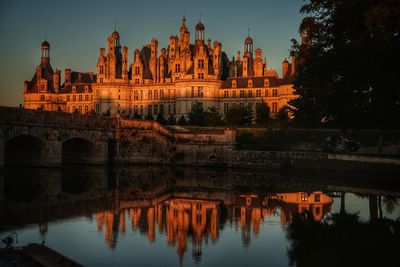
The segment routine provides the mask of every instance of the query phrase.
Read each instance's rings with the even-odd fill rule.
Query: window
[[[45,100],[45,96],[44,95],[40,95],[40,101],[44,101]]]
[[[194,90],[194,86],[192,86],[191,89],[191,97],[194,97],[194,93],[195,95]]]
[[[196,96],[200,97],[203,97],[203,87],[199,86],[198,89],[198,95]]]
[[[79,101],[82,101],[82,95],[79,95]]]
[[[198,79],[201,79],[199,80],[204,79],[204,73],[198,73]]]
[[[248,82],[248,87],[252,87],[253,85],[252,80],[249,79]]]
[[[154,90],[154,100],[158,100],[158,91],[156,90]]]
[[[152,115],[152,105],[149,105],[148,108],[148,115]]]
[[[72,88],[72,92],[75,93],[76,91],[76,87],[74,85]]]
[[[85,95],[85,101],[88,101],[89,99],[89,95]]]
[[[265,97],[268,97],[269,95],[269,91],[267,90],[265,90]]]
[[[70,97],[71,96],[67,95],[67,101],[70,101]]]
[[[139,100],[138,91],[134,91],[134,100],[137,101]]]
[[[152,100],[152,92],[150,89],[148,92],[148,100]]]
[[[227,113],[229,109],[229,103],[224,103],[224,113]]]
[[[232,97],[235,98],[236,96],[236,91],[235,89],[232,93]]]
[[[261,97],[261,90],[256,90],[256,97]]]
[[[135,75],[140,75],[140,67],[136,66],[134,72]]]
[[[201,59],[199,60],[198,61],[198,68],[200,69],[204,69],[204,61],[205,60]]]
[[[121,98],[119,94],[118,96],[118,100],[122,99]]]
[[[273,89],[272,94],[273,97],[277,97],[278,95],[277,89]]]
[[[103,83],[103,78],[100,78],[100,83]]]
[[[135,80],[135,85],[139,85],[139,81],[140,81],[137,77]]]
[[[164,99],[164,95],[163,90],[160,90],[160,100],[163,100]]]
[[[176,64],[175,67],[175,71],[176,73],[180,72],[180,64]]]
[[[85,114],[89,113],[88,112],[88,107],[89,106],[85,105]]]
[[[76,95],[73,95],[73,101],[76,101]]]
[[[277,113],[277,108],[278,110],[277,106],[277,102],[273,102],[272,105],[272,113],[275,113],[273,114]]]
[[[249,98],[252,97],[252,90],[248,90],[248,96]]]
[[[240,90],[240,97],[243,98],[244,96],[244,90]]]
[[[228,98],[229,97],[229,93],[226,89],[224,92],[224,98]]]
[[[82,106],[79,106],[79,113],[82,113]]]
[[[320,194],[315,194],[314,197],[314,201],[316,202],[320,202]]]
[[[301,202],[308,202],[308,198],[307,194],[303,194],[305,193],[301,194]]]

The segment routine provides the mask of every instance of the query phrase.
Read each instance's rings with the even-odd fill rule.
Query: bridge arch
[[[46,164],[46,160],[48,156],[48,153],[46,144],[41,138],[31,135],[22,135],[16,136],[10,139],[5,143],[4,150],[4,165],[15,165],[34,166],[38,166]]]
[[[79,137],[74,137],[67,140],[62,143],[62,151],[61,160],[62,164],[86,164],[95,163],[96,159],[96,148],[95,144],[91,141],[87,139]]]

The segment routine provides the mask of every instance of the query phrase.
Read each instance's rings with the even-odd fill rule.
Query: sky
[[[23,102],[23,80],[31,80],[40,61],[40,45],[46,39],[50,44],[51,64],[54,70],[59,68],[62,72],[66,68],[81,72],[91,71],[96,72],[96,66],[100,48],[107,46],[107,38],[114,30],[115,24],[120,36],[121,45],[129,47],[129,62],[132,63],[134,49],[140,48],[149,43],[154,36],[159,42],[159,49],[167,47],[170,35],[179,33],[182,16],[186,16],[188,29],[191,33],[191,42],[194,43],[194,28],[200,19],[205,26],[205,39],[211,38],[212,42],[216,40],[222,43],[223,49],[230,59],[237,54],[238,50],[243,51],[243,43],[249,29],[254,42],[254,48],[261,48],[269,66],[281,74],[281,63],[288,54],[291,38],[299,39],[298,29],[302,16],[299,12],[300,7],[304,4],[303,0],[171,0],[118,0],[71,0],[67,1],[55,0],[0,0],[0,35],[2,40],[0,44],[0,106],[17,106]]]

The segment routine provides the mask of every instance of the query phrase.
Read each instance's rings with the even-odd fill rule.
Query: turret
[[[46,41],[44,41],[41,45],[41,63],[49,63],[50,65],[50,44]]]
[[[196,25],[195,30],[195,42],[196,46],[199,45],[204,44],[204,32],[205,28],[201,21]]]
[[[247,56],[251,56],[252,58],[253,52],[253,39],[249,36],[245,38],[244,45],[244,55]]]

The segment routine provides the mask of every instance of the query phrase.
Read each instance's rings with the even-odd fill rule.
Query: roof
[[[196,25],[195,30],[198,31],[204,31],[205,30],[205,26],[200,22]]]
[[[42,48],[50,48],[50,44],[46,41],[44,41],[41,45]]]
[[[47,61],[43,62],[37,67],[39,67],[41,68],[41,78],[46,80],[48,81],[52,81],[52,79],[54,72],[49,62]],[[30,80],[28,84],[28,88],[27,92],[35,93],[39,91],[39,89],[37,85],[37,81],[38,79],[36,71],[31,81]],[[48,90],[50,90],[50,92],[55,92],[53,88],[53,84],[54,83],[50,82],[48,84]]]
[[[232,80],[236,80],[236,85],[235,89],[238,88],[238,89],[243,88],[258,88],[265,87],[265,79],[268,79],[270,87],[272,86],[272,87],[280,85],[280,80],[275,77],[271,77],[261,76],[259,77],[230,77],[225,80],[221,88],[232,88]],[[252,79],[252,84],[253,83],[251,87],[248,87],[248,81]]]
[[[245,38],[245,44],[253,44],[253,39],[249,36]]]

